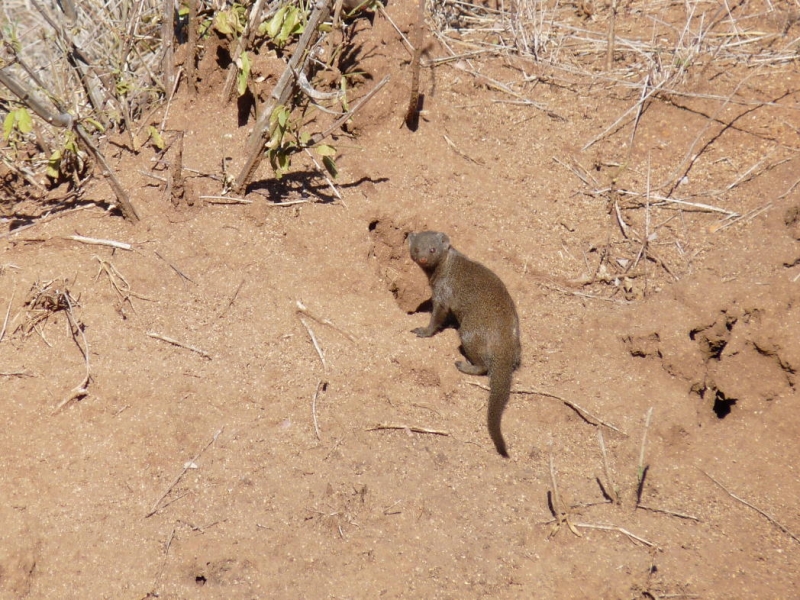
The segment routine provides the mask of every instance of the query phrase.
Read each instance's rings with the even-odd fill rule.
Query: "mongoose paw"
[[[428,328],[420,327],[412,330],[412,333],[416,334],[419,337],[430,337],[432,336],[434,332],[428,330]]]

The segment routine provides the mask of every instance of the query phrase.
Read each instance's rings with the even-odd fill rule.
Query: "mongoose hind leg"
[[[466,374],[473,375],[487,375],[488,369],[484,365],[474,364],[468,361],[457,361],[455,364],[459,371]]]

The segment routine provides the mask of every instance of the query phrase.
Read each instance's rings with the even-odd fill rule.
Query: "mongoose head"
[[[413,260],[425,271],[431,271],[436,268],[443,256],[446,255],[450,247],[450,239],[445,233],[430,231],[416,233],[410,233],[409,240],[410,254]]]

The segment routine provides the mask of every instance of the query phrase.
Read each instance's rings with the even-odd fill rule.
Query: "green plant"
[[[339,173],[334,160],[336,149],[332,146],[325,144],[314,144],[312,136],[307,132],[298,132],[298,123],[291,119],[291,110],[283,105],[278,105],[273,111],[270,118],[270,138],[266,146],[268,158],[278,180],[288,172],[291,166],[291,156],[303,149],[312,149],[320,156],[327,171],[335,178]]]
[[[64,178],[70,178],[75,174],[83,170],[84,165],[84,161],[78,146],[76,135],[73,130],[65,130],[61,147],[53,152],[47,162],[46,175],[52,179],[57,180]]]
[[[282,48],[294,37],[303,34],[308,16],[308,11],[297,6],[287,4],[280,8],[270,20],[261,23],[258,30],[259,35],[266,35],[276,47]]]
[[[4,121],[3,128],[3,136],[10,146],[16,148],[18,144],[24,141],[25,137],[32,132],[33,128],[32,118],[30,112],[24,107],[17,107],[9,112]]]
[[[235,2],[232,6],[225,10],[217,11],[213,20],[213,28],[221,34],[227,37],[238,37],[244,30],[247,19],[247,9],[242,5]]]
[[[162,135],[160,133],[157,128],[151,125],[148,129],[148,138],[156,149],[160,151],[164,150],[166,146],[165,142]]]

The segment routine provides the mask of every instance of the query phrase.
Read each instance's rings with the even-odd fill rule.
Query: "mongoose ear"
[[[448,236],[444,233],[439,233],[440,243],[441,241],[442,250],[446,250],[449,249],[450,245],[450,240]]]

